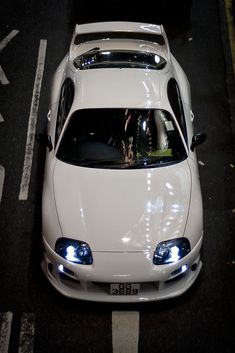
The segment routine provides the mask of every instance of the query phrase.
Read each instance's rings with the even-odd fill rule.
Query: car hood
[[[70,165],[57,160],[53,173],[54,194],[57,212],[63,236],[84,241],[88,243],[93,251],[124,252],[153,251],[158,243],[164,240],[183,236],[187,219],[190,200],[191,186],[191,174],[187,161],[168,166],[151,169],[131,169],[127,170],[99,169]]]

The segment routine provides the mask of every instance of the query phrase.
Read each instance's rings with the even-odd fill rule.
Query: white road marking
[[[1,203],[2,195],[4,183],[5,175],[5,169],[1,164],[0,166],[0,205]]]
[[[0,43],[0,52],[4,49],[7,44],[19,33],[19,30],[12,30]]]
[[[34,340],[35,330],[35,315],[31,313],[23,313],[21,321],[21,326],[19,344],[19,348],[18,353],[33,353]]]
[[[12,319],[13,315],[11,312],[7,312],[2,314],[2,322],[0,336],[0,352],[3,353],[7,353],[8,351],[9,344],[11,331]]]
[[[4,49],[7,44],[19,33],[19,30],[12,30],[0,43],[0,52]],[[0,82],[4,85],[10,84],[1,66],[0,67]],[[0,112],[0,122],[3,122],[4,120]]]
[[[130,312],[114,311],[112,314],[112,335],[113,353],[138,353],[139,329],[139,312],[133,312],[135,311]]]
[[[43,75],[44,70],[45,58],[46,54],[47,40],[40,40],[40,44],[39,48],[38,59],[36,74],[34,84],[30,113],[28,125],[27,139],[26,143],[24,164],[20,188],[19,200],[27,200],[28,196],[28,191],[31,173],[34,145],[37,116],[40,98],[40,94]]]
[[[1,81],[2,85],[6,85],[10,83],[9,82],[0,64],[0,83]]]

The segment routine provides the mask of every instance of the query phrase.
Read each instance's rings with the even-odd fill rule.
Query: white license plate
[[[139,292],[140,288],[140,284],[130,283],[112,283],[114,284],[110,284],[110,294],[113,295],[137,295]]]

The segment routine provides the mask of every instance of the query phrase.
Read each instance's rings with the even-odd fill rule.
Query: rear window
[[[73,113],[62,138],[56,157],[65,162],[81,166],[101,168],[141,168],[156,167],[178,162],[186,158],[186,152],[178,130],[170,113],[164,110],[156,109],[83,109]]]
[[[132,51],[128,50],[99,50],[99,48],[94,48],[76,58],[73,63],[76,68],[82,70],[102,68],[141,68],[155,70],[160,70],[164,68],[166,64],[166,60],[162,57],[154,53]]]

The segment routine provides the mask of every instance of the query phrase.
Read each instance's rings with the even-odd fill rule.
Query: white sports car
[[[44,273],[53,286],[65,296],[85,300],[113,302],[134,302],[153,301],[178,296],[187,290],[197,278],[202,265],[200,254],[203,240],[203,221],[202,202],[195,147],[205,140],[205,134],[193,134],[191,103],[189,83],[182,69],[170,51],[168,42],[163,26],[143,23],[125,22],[102,22],[76,25],[69,52],[62,61],[53,78],[47,135],[37,134],[36,139],[48,146],[44,181],[42,203],[42,232],[44,251],[42,266]]]

